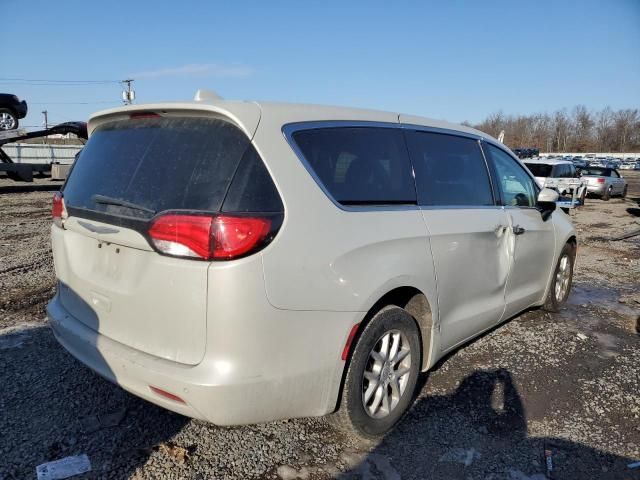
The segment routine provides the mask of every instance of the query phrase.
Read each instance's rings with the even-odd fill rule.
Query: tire
[[[609,201],[611,197],[612,189],[611,185],[603,194],[600,198],[604,201]]]
[[[575,261],[575,250],[572,244],[566,243],[559,256],[551,281],[547,297],[542,309],[552,312],[557,312],[566,301],[571,290],[573,273]],[[566,257],[566,264],[564,260]]]
[[[384,435],[401,419],[414,399],[415,388],[421,365],[422,358],[420,333],[414,318],[399,306],[387,306],[377,313],[365,327],[354,346],[345,377],[338,411],[329,417],[330,423],[346,433],[365,438],[372,439]],[[390,355],[395,348],[398,355],[401,351],[406,355],[390,367],[388,362],[383,361],[385,356],[383,352],[385,344]]]
[[[628,191],[628,187],[626,184],[621,195],[621,198],[626,198]]]
[[[19,125],[19,122],[16,114],[10,109],[0,108],[0,131],[3,131],[17,129]]]

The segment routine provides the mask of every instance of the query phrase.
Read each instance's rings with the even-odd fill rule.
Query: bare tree
[[[619,110],[613,114],[613,118],[614,126],[613,124],[615,138],[617,141],[616,150],[622,152],[628,151],[629,141],[632,134],[632,129],[637,125],[639,120],[638,115],[638,109],[626,109],[624,110]]]
[[[613,138],[613,113],[610,107],[607,107],[598,113],[596,123],[596,135],[597,149],[600,151],[607,151],[612,149],[614,141]]]
[[[495,137],[504,129],[506,143],[514,148],[523,147],[534,147],[544,151],[578,152],[601,151],[616,151],[621,152],[640,151],[640,109],[626,109],[615,111],[608,107],[598,112],[590,112],[585,105],[578,105],[569,112],[565,109],[559,110],[552,114],[544,113],[529,115],[506,115],[501,111],[490,114],[484,121],[472,126]]]

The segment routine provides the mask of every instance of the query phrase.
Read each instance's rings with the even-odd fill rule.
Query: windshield
[[[581,169],[581,174],[584,176],[610,176],[608,169],[604,168],[592,167],[589,167]]]
[[[102,125],[93,133],[78,159],[64,188],[65,204],[69,207],[89,210],[113,215],[140,218],[151,218],[155,212],[173,209],[219,211],[232,178],[242,157],[249,145],[249,139],[234,125],[219,119],[187,117],[152,117],[112,122]]]
[[[547,177],[551,176],[552,166],[547,164],[535,163],[524,163],[527,167],[535,177]]]

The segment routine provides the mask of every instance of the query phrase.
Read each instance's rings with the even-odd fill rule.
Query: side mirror
[[[543,188],[539,193],[537,199],[538,203],[556,203],[559,198],[558,192],[552,189],[548,188]]]
[[[556,208],[556,203],[559,199],[559,195],[557,191],[548,188],[544,188],[538,193],[537,204],[539,210],[540,210],[542,217],[545,221],[549,218],[551,214]]]

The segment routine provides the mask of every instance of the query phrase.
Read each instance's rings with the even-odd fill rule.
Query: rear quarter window
[[[292,138],[304,157],[306,162],[321,184],[336,202],[345,205],[370,204],[416,204],[416,195],[411,166],[402,133],[399,129],[378,127],[327,127],[294,132]]]

